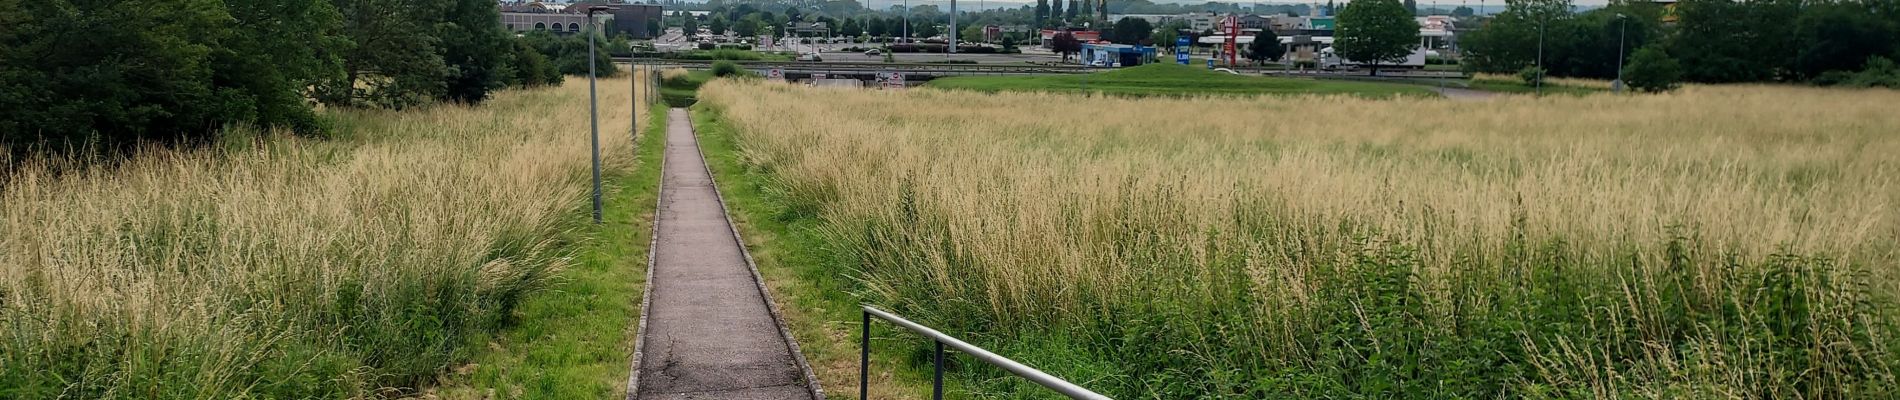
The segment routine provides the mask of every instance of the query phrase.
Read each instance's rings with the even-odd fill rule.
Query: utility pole
[[[587,34],[589,47],[588,58],[589,72],[590,116],[592,175],[592,192],[593,218],[596,224],[602,223],[601,174],[598,124],[598,116],[596,84],[597,68],[594,37],[599,29],[595,25],[594,14],[599,11],[612,10],[612,7],[600,6],[589,6],[586,14],[589,20],[588,30]]]
[[[946,58],[956,53],[956,49],[958,36],[957,24],[958,14],[955,0],[950,0],[950,16],[947,52]]]

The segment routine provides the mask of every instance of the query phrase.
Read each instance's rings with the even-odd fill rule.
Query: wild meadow
[[[843,91],[721,79],[701,88],[701,104],[732,129],[749,172],[771,181],[783,220],[818,220],[828,269],[863,299],[1117,398],[1890,398],[1900,396],[1896,263],[1900,248],[1900,92],[1769,86],[1705,86],[1660,95],[1514,96],[1475,102],[1423,98],[1363,99],[1342,96],[1143,98],[927,90]],[[954,366],[978,397],[1043,397],[1033,385],[975,363]]]
[[[502,91],[483,106],[437,105],[404,111],[324,110],[334,138],[271,135],[198,149],[153,149],[122,159],[78,165],[62,160],[27,160],[4,176],[0,190],[0,398],[140,398],[144,399],[371,398],[412,395],[445,369],[481,349],[489,335],[506,324],[513,307],[556,283],[569,261],[569,250],[553,239],[584,215],[589,159],[586,80],[570,79],[559,88]],[[604,80],[601,117],[603,155],[612,163],[628,163],[631,117],[626,79]]]

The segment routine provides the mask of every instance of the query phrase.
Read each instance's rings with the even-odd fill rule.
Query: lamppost
[[[1625,41],[1627,29],[1627,16],[1621,13],[1615,14],[1619,21],[1619,40],[1617,73],[1617,77],[1613,84],[1613,92],[1617,93],[1621,93],[1625,85],[1623,73],[1624,65],[1624,57]]]
[[[948,45],[946,55],[947,58],[956,53],[957,37],[958,33],[957,28],[957,17],[958,19],[956,4],[956,0],[950,0],[950,21],[949,25],[950,31],[948,37]]]
[[[1535,94],[1541,97],[1541,89],[1546,71],[1542,64],[1542,58],[1544,50],[1544,40],[1547,20],[1540,20],[1538,27],[1538,46],[1537,57],[1535,65],[1537,69],[1536,71]]]
[[[597,32],[596,21],[594,17],[595,12],[613,10],[613,7],[601,6],[589,6],[586,13],[589,21],[588,37],[589,51],[588,55],[589,73],[590,117],[592,173],[592,189],[593,219],[596,224],[602,223],[602,219],[600,150],[599,145],[598,118],[596,86],[596,71],[595,36]]]

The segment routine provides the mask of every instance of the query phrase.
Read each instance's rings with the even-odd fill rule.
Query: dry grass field
[[[865,299],[1119,398],[1891,398],[1900,394],[1896,263],[1900,255],[1900,92],[1757,86],[1695,87],[1656,96],[1507,96],[1484,102],[1334,97],[1155,99],[945,91],[830,91],[765,83],[715,81],[701,89],[701,101],[735,129],[741,155],[781,193],[782,218],[820,219],[834,267]],[[1033,385],[972,365],[963,376],[978,391],[1028,397]]]
[[[337,139],[278,137],[215,149],[150,151],[116,164],[55,173],[32,161],[0,182],[0,326],[0,398],[369,398],[413,393],[440,371],[477,351],[517,303],[549,286],[569,263],[567,251],[551,240],[584,202],[589,160],[586,79],[569,79],[563,88],[504,91],[482,107],[443,105],[405,112],[333,110]],[[601,125],[603,154],[624,164],[631,143],[625,78],[602,82],[602,104]]]

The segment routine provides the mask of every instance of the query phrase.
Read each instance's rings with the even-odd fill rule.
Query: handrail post
[[[871,319],[871,313],[867,310],[861,310],[862,318],[860,373],[860,383],[859,387],[861,400],[868,400],[868,368],[870,349]]]
[[[944,342],[932,339],[935,345],[933,400],[943,400],[944,396],[944,387],[945,361]]]

